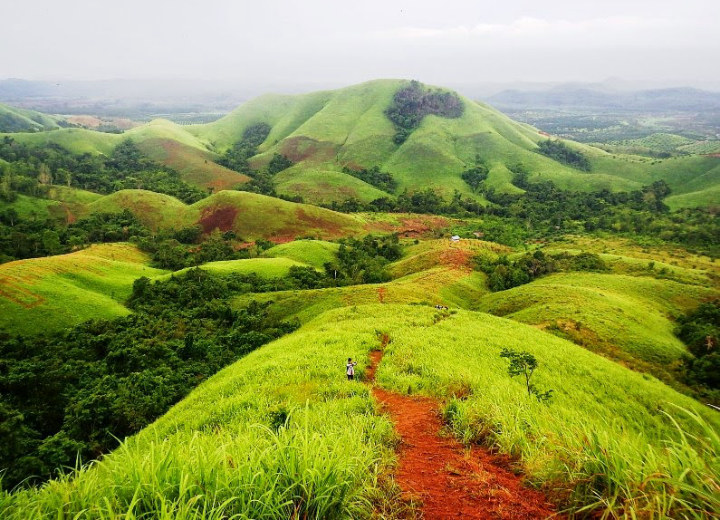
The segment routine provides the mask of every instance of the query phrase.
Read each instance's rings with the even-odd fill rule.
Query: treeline
[[[59,469],[74,465],[78,454],[85,461],[96,458],[117,446],[117,439],[134,434],[164,413],[196,386],[220,369],[260,346],[295,329],[298,324],[279,322],[270,318],[265,305],[255,303],[238,310],[228,304],[230,296],[263,288],[266,281],[251,277],[226,279],[194,269],[185,275],[154,283],[142,278],[135,283],[129,305],[135,312],[124,319],[90,321],[65,332],[36,337],[0,336],[0,464],[3,488],[8,489],[23,482],[34,483],[53,477]]]
[[[574,168],[588,172],[591,170],[591,165],[589,160],[581,153],[571,148],[559,140],[546,140],[539,143],[538,148],[538,152],[552,159],[570,166]]]
[[[713,211],[702,209],[685,209],[671,213],[663,201],[671,192],[664,180],[631,192],[613,192],[609,190],[582,192],[559,189],[553,182],[529,182],[527,174],[521,166],[513,167],[515,174],[513,183],[526,191],[522,194],[508,194],[485,188],[482,167],[478,165],[477,180],[478,191],[492,204],[483,204],[456,191],[450,201],[446,200],[430,188],[412,193],[405,190],[395,198],[382,197],[367,203],[354,199],[324,205],[330,209],[343,212],[399,212],[426,213],[464,218],[471,217],[483,217],[483,230],[486,239],[514,246],[520,245],[527,238],[543,238],[570,233],[605,231],[675,243],[701,251],[713,256],[720,256],[720,245],[716,239],[720,234],[720,222]]]
[[[342,168],[343,173],[353,176],[381,190],[389,193],[393,193],[397,187],[397,183],[390,173],[381,172],[379,166],[374,166],[369,169],[362,168],[360,169],[354,169],[346,166]]]
[[[104,214],[95,214],[65,226],[52,219],[20,219],[13,208],[0,211],[0,263],[21,259],[40,257],[67,253],[94,243],[101,243],[133,240],[152,235],[128,209],[120,213]]]
[[[243,137],[228,150],[223,155],[218,161],[218,163],[238,172],[251,176],[251,181],[239,188],[240,190],[278,197],[274,187],[273,176],[281,171],[290,167],[294,164],[288,157],[275,153],[264,170],[253,169],[248,161],[258,153],[258,146],[266,140],[271,130],[270,126],[266,123],[260,122],[247,127],[243,133]],[[295,200],[291,198],[286,200]]]
[[[589,271],[600,272],[608,270],[607,264],[595,253],[582,253],[575,255],[564,253],[548,255],[539,250],[532,253],[527,253],[516,259],[511,260],[505,254],[495,259],[480,254],[473,259],[475,268],[483,272],[488,276],[487,281],[489,288],[493,291],[501,291],[529,283],[538,278],[558,271]]]
[[[691,385],[699,391],[701,398],[706,398],[720,404],[720,299],[715,299],[701,304],[697,309],[678,319],[678,326],[675,333],[687,346],[692,355],[685,358],[683,363],[685,383]]]
[[[447,118],[457,118],[463,115],[464,107],[461,99],[453,92],[428,89],[420,82],[413,80],[408,85],[397,90],[393,97],[391,106],[384,113],[395,126],[396,133],[393,139],[396,144],[401,144],[406,141],[410,134],[419,126],[426,115],[435,115]]]
[[[0,200],[13,202],[19,193],[43,198],[50,186],[57,185],[80,188],[104,194],[126,189],[144,189],[170,195],[188,203],[193,203],[207,196],[205,192],[184,182],[175,170],[158,164],[146,158],[131,140],[126,140],[119,144],[109,157],[87,153],[79,155],[73,154],[53,143],[40,147],[34,147],[15,141],[12,137],[6,136],[0,140],[0,158],[9,164],[0,164]]]

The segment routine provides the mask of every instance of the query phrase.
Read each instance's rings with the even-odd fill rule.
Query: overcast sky
[[[286,82],[347,84],[379,77],[410,77],[437,84],[524,81],[598,81],[611,77],[650,82],[720,85],[720,0],[361,0],[355,1],[205,0],[0,0],[0,78],[52,79],[187,78],[281,83]]]

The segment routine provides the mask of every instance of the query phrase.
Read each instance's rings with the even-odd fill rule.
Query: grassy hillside
[[[62,329],[92,318],[110,318],[124,315],[129,312],[122,304],[130,294],[134,280],[142,276],[155,276],[163,273],[163,271],[147,267],[147,257],[130,244],[91,245],[88,249],[65,255],[17,261],[0,265],[0,330],[25,334],[31,334]]]
[[[186,205],[173,197],[144,190],[121,190],[86,205],[85,213],[132,211],[143,224],[154,230],[169,230],[200,225],[204,232],[232,230],[245,240],[254,240],[258,238],[270,239],[275,241],[292,240],[299,236],[316,236],[324,238],[332,238],[361,232],[364,228],[364,222],[358,218],[314,206],[294,203],[248,192],[224,191],[214,194],[192,205]]]
[[[696,155],[660,160],[634,155],[610,153],[589,145],[565,141],[569,147],[582,153],[589,160],[590,172],[579,170],[538,153],[538,143],[549,138],[532,127],[513,121],[490,106],[459,98],[464,110],[461,116],[453,119],[429,114],[401,145],[393,141],[396,130],[385,112],[393,101],[394,94],[408,83],[401,80],[377,80],[341,89],[293,96],[267,95],[250,101],[217,121],[202,125],[181,126],[165,120],[158,120],[130,129],[122,135],[108,134],[81,129],[63,129],[42,133],[12,134],[18,141],[40,145],[55,143],[75,153],[108,153],[125,138],[133,139],[148,156],[178,170],[186,181],[197,186],[219,190],[235,187],[249,179],[214,163],[217,156],[242,139],[246,128],[259,123],[269,124],[270,132],[250,162],[256,168],[263,168],[275,153],[281,153],[297,164],[277,176],[276,188],[280,194],[304,197],[309,202],[329,202],[355,198],[366,202],[386,194],[341,172],[343,167],[368,168],[375,166],[392,175],[398,184],[396,192],[419,190],[430,187],[450,198],[456,189],[466,196],[483,200],[461,178],[462,172],[475,166],[476,157],[490,170],[485,185],[501,192],[520,192],[512,183],[511,169],[521,163],[530,173],[530,180],[550,180],[562,188],[582,191],[608,189],[615,191],[635,190],[662,178],[670,185],[674,195],[667,202],[674,208],[713,205],[720,178],[720,157]],[[681,146],[674,136],[657,135],[648,138],[647,147]]]
[[[189,131],[223,150],[240,140],[246,127],[259,122],[266,122],[272,129],[253,164],[264,165],[273,153],[282,153],[298,164],[278,178],[280,192],[292,195],[302,195],[309,200],[327,202],[343,194],[327,188],[340,184],[339,172],[343,166],[360,167],[377,166],[393,175],[399,183],[398,191],[421,189],[430,186],[450,196],[455,189],[469,196],[473,196],[459,174],[474,165],[476,155],[489,167],[490,174],[486,184],[500,191],[518,191],[510,182],[512,175],[508,168],[521,163],[530,171],[532,180],[551,180],[566,189],[589,190],[610,189],[616,191],[633,190],[659,179],[665,179],[678,194],[705,190],[718,184],[713,174],[692,191],[686,184],[688,179],[702,176],[720,164],[720,159],[709,157],[685,157],[662,161],[627,155],[614,155],[590,146],[567,142],[569,146],[585,154],[592,165],[591,173],[582,172],[536,153],[537,143],[547,138],[532,127],[514,122],[489,106],[462,99],[465,109],[461,118],[452,119],[429,115],[401,146],[391,141],[395,130],[384,112],[391,102],[393,94],[405,83],[397,80],[378,80],[334,91],[295,96],[264,96],[242,106],[227,116],[213,123],[191,127]],[[364,200],[374,195],[344,179],[342,184],[352,195]]]
[[[0,104],[0,132],[6,132],[10,133],[17,132],[33,132],[50,130],[60,128],[56,118],[39,112]]]
[[[270,258],[276,258],[280,257],[290,259],[322,269],[325,263],[332,262],[335,258],[335,254],[339,248],[339,244],[325,241],[313,240],[298,240],[291,242],[275,246],[263,252],[262,256]]]
[[[242,259],[236,260],[218,261],[202,264],[201,268],[213,274],[225,275],[234,273],[244,275],[253,273],[264,278],[280,278],[287,275],[291,267],[296,266],[306,266],[306,264],[287,258],[253,258],[251,259]],[[187,271],[192,268],[187,268],[180,271],[175,271],[172,275],[177,275]],[[166,275],[158,278],[167,278],[171,275]]]
[[[715,290],[699,285],[692,285],[646,277],[611,274],[579,273],[558,273],[512,289],[495,293],[483,299],[481,308],[488,312],[552,330],[590,348],[616,358],[636,358],[658,367],[663,367],[679,360],[687,349],[673,333],[675,325],[671,318],[695,306],[697,302],[716,294]]]
[[[461,311],[451,314],[424,307],[378,304],[330,312],[294,333],[255,352],[214,376],[160,419],[101,462],[43,488],[0,497],[0,509],[6,518],[37,518],[56,513],[60,503],[65,517],[82,518],[124,515],[170,518],[228,517],[274,518],[298,515],[319,518],[369,517],[381,496],[392,498],[391,490],[380,487],[378,477],[389,470],[394,437],[388,419],[378,414],[365,386],[342,377],[342,362],[349,354],[360,361],[359,374],[370,350],[380,345],[379,332],[391,338],[378,374],[379,385],[402,392],[429,394],[441,398],[454,433],[467,440],[479,439],[517,457],[534,482],[555,489],[555,498],[576,508],[588,504],[594,509],[653,511],[680,506],[676,499],[684,498],[710,512],[719,506],[711,490],[719,475],[711,461],[717,456],[718,442],[710,440],[706,448],[690,438],[682,438],[664,411],[677,418],[682,427],[704,437],[709,433],[675,406],[681,406],[717,427],[718,417],[652,379],[645,378],[569,343],[527,326],[483,314]],[[550,405],[528,399],[522,383],[507,376],[499,351],[506,346],[531,350],[540,360],[537,383],[556,392]],[[592,478],[601,467],[607,476],[603,481]],[[464,400],[450,398],[462,388]],[[683,484],[665,488],[664,481]]]

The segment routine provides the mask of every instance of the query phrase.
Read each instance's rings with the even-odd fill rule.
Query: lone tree
[[[508,359],[509,363],[508,370],[508,374],[512,377],[523,375],[525,379],[527,391],[529,396],[535,395],[538,401],[547,401],[551,399],[553,390],[542,392],[538,389],[531,382],[532,377],[539,364],[536,358],[530,353],[523,351],[519,352],[512,349],[504,348],[501,352],[500,357]]]

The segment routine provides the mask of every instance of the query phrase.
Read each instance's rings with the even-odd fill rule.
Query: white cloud
[[[535,44],[542,43],[548,44],[571,41],[574,46],[605,44],[615,46],[619,44],[636,46],[696,43],[702,34],[718,42],[717,34],[710,23],[695,20],[691,23],[683,19],[649,18],[633,16],[615,16],[608,17],[575,20],[561,19],[552,20],[532,17],[521,17],[507,23],[482,23],[439,28],[425,27],[402,27],[375,33],[375,38],[411,42],[443,43],[466,43],[474,40],[481,41],[494,40],[503,42]]]

